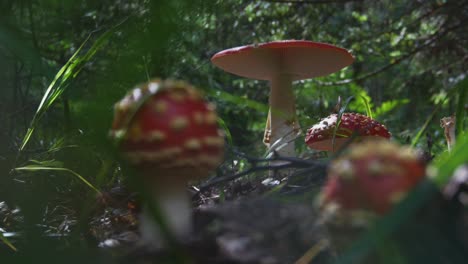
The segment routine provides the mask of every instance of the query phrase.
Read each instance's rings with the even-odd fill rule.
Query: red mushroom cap
[[[115,106],[115,116],[110,135],[119,141],[121,150],[126,158],[134,165],[150,169],[157,172],[175,174],[187,174],[188,178],[198,178],[204,176],[219,165],[223,159],[224,141],[223,133],[219,130],[214,105],[207,103],[196,89],[185,82],[168,80],[164,81],[154,80],[138,86],[131,91],[120,101]]]
[[[367,116],[355,113],[343,113],[337,130],[335,136],[335,146],[332,145],[334,131],[337,124],[338,116],[337,114],[333,114],[325,118],[321,119],[321,121],[307,130],[305,141],[308,146],[313,149],[328,151],[339,150],[343,144],[345,144],[354,133],[360,138],[367,137],[377,137],[389,139],[391,135],[385,126]]]
[[[284,40],[232,48],[220,52],[214,55],[211,59],[212,63],[226,71],[247,78],[263,80],[270,80],[275,76],[281,74],[286,74],[291,75],[293,80],[297,80],[308,79],[313,77],[322,76],[335,72],[351,64],[354,60],[353,56],[346,50],[329,44],[302,40]]]
[[[329,167],[328,180],[322,192],[322,202],[325,207],[331,205],[338,205],[339,208],[350,211],[358,209],[366,210],[381,215],[387,213],[395,203],[400,201],[425,175],[425,169],[423,163],[419,158],[416,152],[407,147],[402,147],[396,144],[386,140],[373,140],[354,145],[349,152],[338,159],[334,160]]]

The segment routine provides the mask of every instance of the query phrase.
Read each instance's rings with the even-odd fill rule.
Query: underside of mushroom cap
[[[353,113],[343,113],[341,116],[341,120],[338,124],[338,114],[333,114],[321,120],[321,121],[307,130],[305,141],[308,146],[313,149],[327,151],[339,150],[343,144],[344,144],[353,136],[361,139],[365,137],[369,138],[373,137],[390,139],[391,135],[384,125],[364,115]],[[338,125],[338,127],[335,134],[335,127]]]
[[[222,51],[214,55],[211,59],[212,63],[217,66],[228,72],[244,77],[261,80],[270,80],[277,75],[283,74],[292,76],[292,80],[301,80],[326,75],[337,71],[347,66],[353,62],[354,58],[346,49],[340,48],[329,44],[302,40],[285,40],[238,47]]]

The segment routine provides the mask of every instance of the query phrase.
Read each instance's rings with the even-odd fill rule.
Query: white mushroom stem
[[[296,131],[298,131],[298,126],[296,121],[295,104],[295,98],[292,87],[292,76],[287,74],[281,74],[276,76],[271,80],[270,99],[269,123],[271,132],[269,144],[272,148],[276,150],[279,155],[292,157],[295,156],[294,140],[296,136]],[[268,128],[268,120],[267,122],[267,130]]]
[[[150,186],[146,186],[151,195],[152,201],[160,211],[165,221],[170,232],[177,240],[182,241],[188,237],[192,231],[192,207],[189,195],[185,188],[185,184],[179,182],[172,184],[167,182],[159,184],[152,182]],[[148,207],[145,207],[140,217],[140,229],[142,240],[146,243],[151,245],[156,248],[160,248],[166,246],[168,242],[165,239],[160,227],[155,220]]]
[[[455,129],[456,120],[455,116],[451,116],[449,117],[445,117],[440,120],[441,124],[441,127],[444,128],[444,133],[447,143],[448,151],[450,152],[454,145],[456,140]]]

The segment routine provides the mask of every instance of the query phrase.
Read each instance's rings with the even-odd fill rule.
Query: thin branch
[[[217,177],[204,183],[199,186],[199,192],[202,192],[207,189],[216,185],[224,182],[228,182],[242,177],[257,171],[276,171],[284,169],[293,168],[309,168],[317,166],[319,163],[314,160],[310,160],[292,157],[285,157],[276,155],[272,158],[266,159],[248,157],[244,154],[240,154],[244,157],[252,164],[252,167],[248,169],[235,174],[230,175],[222,177]],[[272,165],[274,161],[283,161],[287,163]],[[270,165],[257,166],[258,163],[267,163]]]

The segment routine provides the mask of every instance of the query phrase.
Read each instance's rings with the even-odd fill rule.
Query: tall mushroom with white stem
[[[335,72],[351,64],[354,58],[347,50],[328,44],[302,40],[285,40],[238,47],[225,50],[214,55],[211,59],[213,64],[228,72],[244,77],[260,80],[270,80],[270,96],[269,101],[270,109],[267,120],[264,141],[268,148],[271,145],[281,156],[296,156],[293,142],[300,127],[297,121],[295,109],[295,97],[292,86],[293,81],[302,80],[325,75]]]
[[[190,198],[186,189],[186,185],[189,180],[196,180],[205,177],[223,161],[224,137],[217,124],[217,117],[213,105],[205,101],[197,90],[186,82],[167,80],[163,81],[157,79],[137,86],[120,101],[115,104],[115,114],[110,136],[115,139],[122,154],[139,173],[144,185],[165,218],[168,228],[175,237],[180,240],[188,236],[192,229],[192,210]],[[144,211],[141,218],[140,230],[144,241],[156,246],[161,246],[165,244],[161,231],[152,218],[148,211]]]

